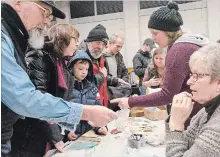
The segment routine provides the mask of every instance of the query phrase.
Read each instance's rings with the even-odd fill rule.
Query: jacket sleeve
[[[188,48],[180,43],[177,44],[173,45],[173,47],[169,50],[169,54],[167,54],[166,59],[166,71],[164,75],[163,86],[161,91],[153,93],[148,95],[133,97],[129,97],[129,100],[128,100],[130,107],[138,107],[136,106],[143,107],[149,107],[158,104],[164,105],[172,102],[172,99],[175,94],[178,94],[183,86],[189,75],[190,69],[188,64],[191,54],[200,48],[196,45],[189,44],[192,46]]]
[[[98,132],[98,130],[102,127],[94,127],[93,130],[95,133],[95,134],[99,135],[103,135]],[[108,127],[106,126],[105,126],[107,130],[108,132]]]
[[[98,73],[96,73],[95,76],[95,81],[98,88],[103,84],[104,80],[104,75],[100,72]]]
[[[144,68],[141,62],[141,59],[140,54],[136,54],[133,59],[133,66],[135,74],[140,77],[144,77],[144,75],[146,68]]]
[[[38,50],[34,50],[27,53],[27,55],[26,60],[28,64],[28,72],[30,79],[37,89],[43,92],[47,92],[48,81],[50,73],[48,66],[48,61],[46,61],[42,52],[43,51]]]
[[[1,80],[2,78],[1,94],[2,102],[9,108],[16,113],[23,116],[41,119],[58,123],[63,126],[70,130],[72,130],[79,122],[81,118],[83,112],[83,108],[82,104],[75,103],[64,101],[63,99],[57,98],[47,93],[44,94],[35,88],[34,84],[30,80],[26,72],[18,65],[14,56],[14,47],[9,37],[2,33],[1,40],[1,47],[2,45],[1,54],[2,63]]]
[[[116,87],[118,84],[118,78],[114,77],[110,75],[108,75],[107,78],[107,84],[108,86],[112,86]]]
[[[62,141],[64,137],[65,136],[61,134],[61,129],[59,125],[55,124],[49,124],[49,123],[45,121],[41,121],[40,124],[41,129],[45,136],[47,141],[52,144],[54,145],[58,142]]]
[[[102,102],[98,100],[96,100],[95,104],[98,105],[103,106]]]
[[[129,81],[128,76],[128,71],[125,65],[123,58],[123,55],[121,59],[121,64],[120,65],[122,70],[121,73],[121,79],[122,79],[127,82]]]

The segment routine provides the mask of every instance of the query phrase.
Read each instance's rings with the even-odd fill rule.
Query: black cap
[[[149,38],[147,40],[146,38],[143,44],[144,46],[144,44],[149,46],[151,49],[156,48],[156,46],[153,40]]]
[[[183,23],[182,17],[178,11],[179,9],[178,5],[174,2],[170,2],[166,7],[162,7],[157,10],[152,14],[148,23],[148,28],[150,28],[163,31],[173,32],[177,31],[181,29],[180,26],[184,24]]]
[[[47,0],[43,1],[38,1],[45,4],[51,7],[52,9],[52,15],[57,18],[64,19],[65,19],[66,16],[62,11],[55,7],[54,2],[50,1],[45,1]]]
[[[86,42],[99,41],[103,41],[107,46],[108,40],[109,39],[107,34],[106,32],[106,28],[100,24],[99,24],[91,30],[88,35],[85,41]]]

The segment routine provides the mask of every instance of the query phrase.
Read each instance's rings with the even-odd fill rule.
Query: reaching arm
[[[191,55],[194,52],[200,47],[196,46],[198,45],[190,44],[187,49],[185,46],[187,45],[181,44],[176,44],[172,47],[167,55],[166,62],[166,69],[164,78],[163,87],[161,91],[148,95],[145,96],[131,97],[128,100],[130,107],[141,106],[146,106],[160,105],[158,104],[163,105],[167,104],[171,102],[174,95],[180,93],[184,85],[185,87],[186,85],[186,81],[190,71],[188,63]]]
[[[2,102],[13,111],[18,114],[28,117],[38,118],[43,120],[52,121],[57,123],[62,122],[70,124],[71,128],[78,124],[80,120],[83,113],[83,108],[81,104],[75,103],[67,102],[62,99],[54,97],[48,93],[44,94],[37,90],[30,80],[26,72],[18,65],[14,56],[14,48],[12,43],[10,39],[2,32],[1,44],[2,43],[1,55],[2,59],[2,71],[1,75],[2,79],[2,92],[1,94],[2,98]]]

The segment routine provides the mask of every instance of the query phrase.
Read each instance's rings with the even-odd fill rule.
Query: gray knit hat
[[[183,23],[182,17],[179,12],[178,13],[179,8],[177,4],[173,2],[170,2],[166,7],[162,7],[157,10],[152,14],[148,23],[148,28],[150,28],[158,30],[170,32],[174,32],[180,30],[180,26],[184,24]]]

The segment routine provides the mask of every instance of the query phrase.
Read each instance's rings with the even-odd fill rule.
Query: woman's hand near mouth
[[[187,120],[191,113],[193,108],[194,102],[192,102],[192,94],[186,92],[182,92],[182,93],[175,95],[173,99],[171,111],[171,115],[169,124],[171,132],[172,131],[176,130],[183,131],[184,131],[184,124],[186,120]]]

